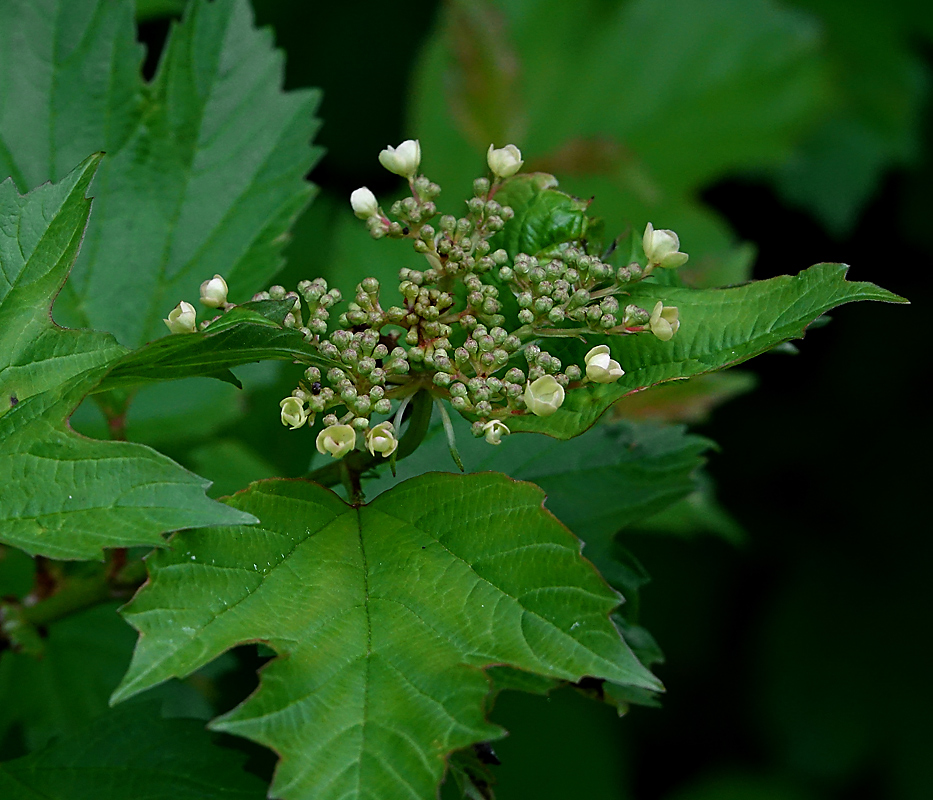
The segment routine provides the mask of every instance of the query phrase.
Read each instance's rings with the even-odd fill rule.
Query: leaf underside
[[[299,481],[263,481],[229,499],[230,504],[263,520],[257,527],[218,528],[177,534],[173,549],[150,556],[151,580],[124,613],[141,634],[133,664],[113,700],[121,700],[170,677],[187,674],[242,641],[265,641],[281,656],[264,669],[260,689],[244,703],[212,724],[215,729],[247,736],[274,749],[282,758],[271,793],[281,798],[434,798],[449,752],[504,733],[485,719],[484,708],[491,685],[482,668],[502,664],[543,676],[575,681],[586,675],[655,690],[660,686],[634,657],[607,616],[620,599],[580,555],[580,543],[542,507],[542,491],[493,472],[467,476],[428,474],[401,484],[366,506],[352,507],[318,485]]]

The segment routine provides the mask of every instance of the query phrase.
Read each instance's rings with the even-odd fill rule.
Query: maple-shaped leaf
[[[147,447],[125,442],[99,442],[76,435],[68,426],[65,418],[127,351],[105,332],[60,329],[51,319],[50,308],[78,252],[92,202],[85,195],[101,159],[98,154],[86,160],[58,184],[47,184],[21,197],[10,179],[0,184],[0,487],[0,541],[33,553],[58,558],[99,558],[103,547],[162,544],[162,532],[188,526],[249,521],[250,517],[206,498],[204,491],[209,483]]]
[[[23,192],[47,180],[58,180],[91,152],[108,152],[95,183],[95,219],[69,282],[56,304],[56,319],[68,325],[110,331],[123,344],[135,347],[166,332],[161,319],[181,300],[196,301],[200,282],[218,272],[226,278],[233,302],[246,300],[278,271],[290,224],[312,197],[313,187],[303,179],[320,153],[308,144],[318,125],[314,115],[319,93],[310,90],[282,93],[283,58],[272,46],[270,32],[255,30],[248,0],[195,0],[188,4],[183,21],[172,28],[152,83],[144,82],[141,72],[144,49],[136,40],[133,0],[0,0],[0,180],[10,174]]]
[[[259,525],[188,531],[174,536],[172,551],[159,551],[148,560],[152,578],[124,613],[141,634],[131,667],[113,699],[121,700],[173,676],[187,675],[226,650],[244,642],[266,641],[280,656],[263,670],[260,689],[240,706],[212,723],[214,729],[247,736],[275,750],[282,758],[270,793],[288,800],[434,798],[450,751],[504,735],[483,713],[490,683],[482,668],[504,664],[541,676],[576,681],[588,675],[628,686],[658,689],[658,682],[636,659],[607,615],[621,600],[580,554],[580,542],[544,508],[542,490],[493,472],[463,476],[433,473],[406,481],[366,505],[352,506],[319,485],[303,481],[263,481],[227,500],[231,505],[262,520]]]

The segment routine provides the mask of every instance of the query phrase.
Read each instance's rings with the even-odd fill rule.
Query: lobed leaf
[[[163,544],[162,532],[192,525],[244,522],[251,518],[206,498],[204,491],[209,484],[153,450],[125,442],[100,442],[82,438],[69,429],[65,418],[105,375],[108,365],[126,352],[108,333],[64,330],[53,324],[48,310],[76,255],[91,206],[85,194],[100,158],[94,155],[58,184],[47,184],[20,198],[10,180],[0,184],[0,390],[0,483],[3,487],[3,502],[0,506],[0,541],[32,553],[57,558],[99,558],[103,547]]]
[[[52,322],[49,311],[52,299],[60,290],[79,251],[91,205],[86,193],[100,163],[101,153],[88,158],[58,184],[48,184],[23,196],[19,195],[12,180],[0,182],[0,416],[21,401],[56,386],[81,373],[112,361],[126,352],[109,334],[94,331],[62,329]]]
[[[471,435],[468,424],[455,418],[458,451],[468,472],[496,471],[538,485],[546,494],[545,506],[584,541],[584,555],[596,565],[602,575],[618,590],[624,585],[613,542],[616,532],[645,522],[691,495],[700,488],[699,472],[704,462],[703,454],[714,444],[704,437],[688,434],[683,426],[662,426],[622,421],[592,429],[566,443],[546,436],[505,436],[497,447]],[[377,478],[364,483],[367,493],[383,493],[402,481],[432,469],[452,468],[446,438],[437,431],[410,457],[397,463],[395,478],[384,467]]]
[[[319,97],[315,91],[281,92],[282,58],[272,47],[270,32],[254,30],[248,0],[195,0],[187,5],[183,22],[173,26],[152,84],[141,79],[142,46],[136,43],[133,0],[0,0],[0,175],[12,175],[22,192],[49,179],[58,180],[90,152],[104,150],[109,154],[95,182],[95,223],[56,308],[56,315],[69,325],[111,331],[121,343],[135,347],[165,331],[161,320],[180,299],[196,299],[200,282],[214,273],[224,274],[234,299],[249,297],[278,271],[289,225],[311,198],[314,188],[303,179],[320,154],[307,145],[318,125],[313,116]]]
[[[578,541],[542,507],[543,493],[536,487],[490,473],[465,476],[430,474],[405,482],[365,506],[351,507],[320,485],[298,481],[259,482],[227,502],[262,519],[261,525],[186,532],[175,537],[173,549],[150,558],[151,580],[124,613],[142,635],[129,672],[113,697],[117,702],[174,675],[184,676],[239,642],[264,641],[280,654],[264,671],[259,691],[211,727],[263,742],[282,756],[271,794],[284,798],[432,798],[444,773],[446,756],[453,750],[503,735],[501,729],[485,720],[484,705],[491,686],[483,668],[502,665],[573,682],[586,675],[653,690],[660,685],[634,657],[607,616],[620,599],[580,555]]]

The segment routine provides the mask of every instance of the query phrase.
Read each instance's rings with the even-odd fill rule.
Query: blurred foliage
[[[322,191],[296,226],[281,283],[321,275],[346,290],[366,274],[392,275],[410,256],[403,242],[372,242],[348,208],[348,193],[363,183],[387,198],[398,186],[375,162],[379,149],[409,136],[421,137],[426,171],[456,197],[480,171],[488,142],[519,144],[530,167],[555,171],[568,191],[593,201],[610,237],[648,222],[678,230],[690,259],[688,279],[699,285],[732,283],[800,269],[817,260],[850,261],[856,280],[883,279],[900,295],[929,297],[930,221],[933,217],[933,114],[930,99],[933,10],[927,0],[708,0],[411,2],[401,12],[300,0],[252,0],[259,22],[273,25],[278,44],[287,51],[286,85],[322,87],[320,143],[329,150],[313,174]],[[726,372],[701,396],[657,389],[622,401],[620,415],[696,421],[722,448],[710,464],[724,513],[704,487],[642,529],[620,535],[654,579],[641,587],[640,621],[656,636],[668,659],[659,672],[668,689],[662,709],[635,710],[620,723],[612,711],[564,689],[548,697],[504,692],[492,716],[514,734],[496,745],[499,800],[572,796],[648,800],[925,800],[932,795],[929,660],[924,645],[930,610],[924,568],[933,554],[927,534],[926,470],[910,467],[933,443],[917,347],[927,314],[884,308],[848,310],[802,344],[803,358],[776,356],[756,362],[757,392],[735,401],[745,379]],[[295,381],[287,366],[244,379],[245,393],[201,379],[185,384],[183,396],[201,415],[182,438],[160,395],[139,398],[129,418],[144,441],[174,440],[169,454],[217,482],[215,494],[232,492],[250,478],[304,474],[311,459],[308,437],[291,435],[270,412]],[[41,663],[13,685],[26,688],[3,712],[2,758],[20,756],[97,712],[117,679],[102,665],[88,687],[109,684],[94,695],[61,700],[65,678],[42,691],[48,668]],[[227,709],[263,659],[238,651],[223,679],[203,678],[175,708]],[[137,0],[144,42],[157,49],[179,1]],[[47,647],[81,648],[104,630],[92,614],[48,632]],[[0,595],[23,595],[31,582],[31,565],[0,547]],[[695,531],[704,527],[743,543],[644,534]],[[22,674],[21,655],[3,653],[0,680]],[[83,409],[73,423],[94,432],[93,412]],[[250,767],[268,780],[270,764],[255,755]]]

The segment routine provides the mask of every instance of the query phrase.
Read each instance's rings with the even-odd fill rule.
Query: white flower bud
[[[202,304],[212,308],[218,308],[225,305],[227,301],[228,287],[223,277],[216,273],[212,279],[202,282],[200,286],[200,301]]]
[[[366,187],[361,187],[352,192],[350,199],[352,209],[355,215],[361,219],[367,219],[378,213],[378,202],[374,194]]]
[[[670,230],[655,230],[649,221],[643,236],[643,248],[650,265],[659,266],[665,268],[676,268],[682,266],[688,259],[688,255],[679,251],[680,244],[677,234]]]
[[[679,314],[677,307],[664,307],[662,301],[658,301],[652,312],[648,325],[652,333],[662,341],[667,341],[671,339],[680,327]]]
[[[391,422],[386,421],[376,425],[367,432],[365,438],[367,447],[373,456],[378,452],[387,457],[393,453],[398,445],[398,441],[394,435],[394,427]]]
[[[493,445],[500,445],[502,436],[510,434],[510,429],[502,422],[498,420],[491,420],[483,425],[482,429],[486,442]]]
[[[391,172],[406,178],[411,182],[417,172],[420,164],[421,155],[420,142],[416,140],[406,140],[396,148],[389,146],[380,152],[379,157],[380,164]]]
[[[487,154],[487,162],[490,169],[493,174],[500,178],[506,178],[511,176],[518,172],[523,163],[520,150],[516,146],[511,144],[499,149],[495,149],[493,144],[490,144]]]
[[[523,399],[528,409],[537,416],[548,416],[556,412],[564,401],[565,391],[552,375],[545,375],[526,385]]]
[[[196,331],[196,317],[197,313],[194,306],[182,300],[169,314],[168,318],[163,320],[169,329],[171,333],[190,333]]]
[[[610,358],[610,351],[608,345],[600,345],[591,349],[584,357],[587,379],[597,383],[611,383],[616,381],[625,374],[618,362]]]
[[[305,410],[303,402],[297,397],[291,396],[284,399],[280,402],[282,424],[288,426],[293,430],[297,429],[304,425],[307,419],[307,414]]]
[[[328,454],[335,458],[341,458],[355,448],[356,440],[356,431],[349,425],[334,424],[324,428],[318,435],[316,441],[316,448],[322,454]]]

